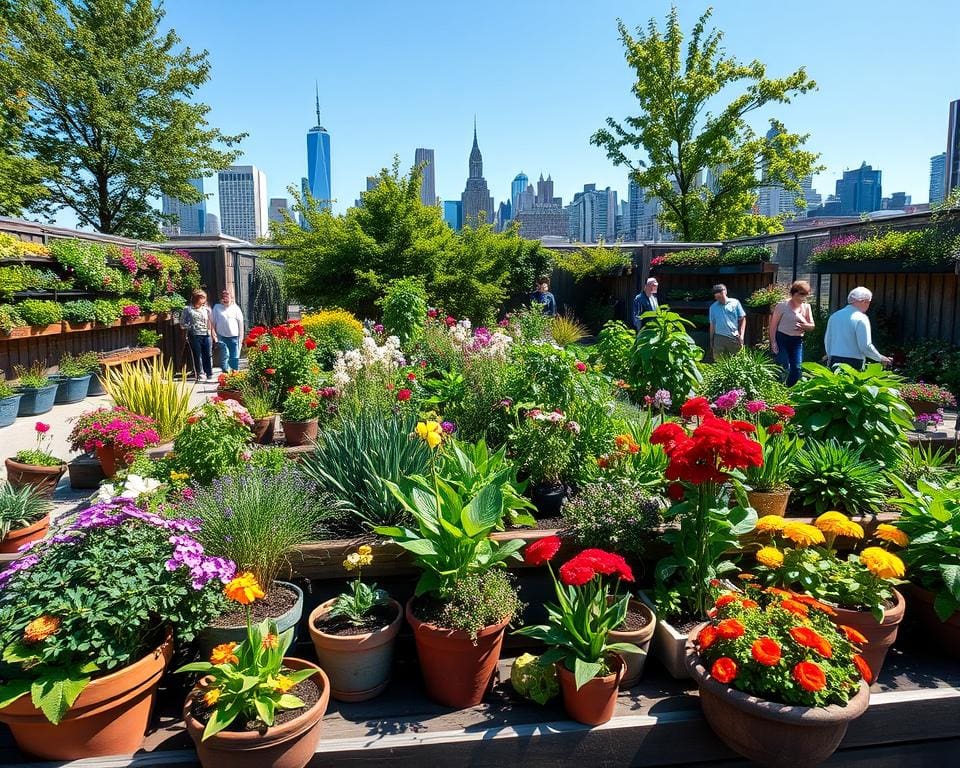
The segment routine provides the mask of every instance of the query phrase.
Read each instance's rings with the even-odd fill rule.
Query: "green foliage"
[[[590,350],[591,361],[602,368],[604,372],[613,378],[626,381],[629,377],[631,353],[637,334],[620,321],[612,320],[605,324],[598,334],[597,342]]]
[[[14,371],[19,381],[18,385],[20,388],[37,389],[43,388],[49,384],[49,377],[47,374],[46,360],[35,360],[29,367],[21,365],[14,365]]]
[[[560,688],[555,664],[542,664],[540,658],[529,653],[524,653],[516,658],[511,667],[510,680],[515,692],[522,697],[529,699],[541,705],[545,705],[549,700],[560,694]]]
[[[651,267],[664,266],[682,266],[697,267],[753,264],[759,262],[768,262],[773,254],[767,246],[736,246],[727,249],[713,248],[694,248],[684,249],[664,254],[651,261]]]
[[[797,455],[793,469],[791,482],[804,506],[814,508],[818,514],[831,510],[843,511],[850,515],[869,514],[878,512],[885,501],[888,482],[879,463],[863,458],[864,447],[856,448],[831,440],[824,442],[809,440]]]
[[[316,419],[320,419],[329,413],[329,400],[323,397],[322,394],[308,385],[304,385],[295,388],[293,392],[288,394],[283,404],[283,420],[287,422],[306,422]]]
[[[563,504],[563,517],[571,534],[579,546],[603,548],[628,556],[640,556],[661,523],[662,502],[631,477],[614,477],[582,485],[575,496]]]
[[[52,505],[49,500],[37,493],[33,486],[27,485],[16,489],[8,482],[4,481],[0,488],[0,543],[4,540],[9,532],[13,530],[26,527],[37,522],[51,511]]]
[[[957,466],[951,451],[943,447],[936,447],[929,441],[910,445],[903,459],[889,475],[897,477],[907,484],[915,487],[921,479],[930,482],[941,483],[948,480],[957,473]]]
[[[28,325],[37,326],[42,326],[59,323],[63,320],[63,312],[60,304],[54,301],[33,299],[26,299],[17,306],[21,316]]]
[[[142,329],[138,331],[137,338],[137,345],[143,347],[157,347],[163,335],[151,329]]]
[[[468,633],[474,639],[484,627],[500,623],[505,619],[517,615],[523,607],[517,595],[516,589],[507,573],[501,570],[488,570],[480,573],[471,573],[459,580],[456,591],[449,599],[445,601],[435,615],[430,617],[431,622],[438,626]]]
[[[386,591],[377,588],[375,584],[367,585],[362,580],[362,567],[373,563],[372,548],[368,545],[361,545],[357,551],[349,554],[342,564],[348,571],[356,569],[356,578],[350,582],[346,590],[338,596],[329,611],[325,614],[325,618],[341,617],[354,626],[362,626],[374,607],[388,604],[390,599]]]
[[[111,325],[121,318],[121,306],[119,302],[113,300],[103,299],[98,299],[93,301],[94,309],[94,318],[96,322],[102,325]]]
[[[94,321],[96,317],[96,309],[94,303],[88,300],[75,300],[73,301],[65,302],[62,306],[63,317],[67,322],[79,324]]]
[[[302,318],[301,323],[309,335],[317,344],[316,352],[317,362],[324,368],[328,370],[339,352],[360,348],[363,338],[363,325],[349,312],[339,309],[329,309],[310,313]]]
[[[404,347],[418,341],[423,333],[424,321],[427,311],[427,294],[422,279],[412,278],[400,278],[390,282],[387,286],[383,297],[377,302],[382,309],[384,325],[388,334],[397,336]]]
[[[50,270],[41,270],[22,265],[0,267],[0,296],[8,297],[15,292],[37,289],[51,290],[56,289],[63,289],[69,285],[70,281],[62,279]]]
[[[116,405],[154,420],[154,426],[161,440],[166,441],[174,439],[184,427],[191,411],[191,388],[187,385],[185,370],[178,375],[174,372],[172,360],[164,364],[159,356],[147,363],[127,364],[110,367],[103,383],[106,391]]]
[[[508,380],[512,367],[509,362],[498,357],[490,357],[483,355],[473,355],[464,361],[462,373],[440,374],[440,379],[423,379],[423,385],[429,391],[435,392],[444,399],[438,403],[443,409],[444,417],[457,425],[457,433],[462,440],[472,441],[485,438],[490,445],[499,445],[504,442],[512,421],[507,401],[509,394]]]
[[[906,354],[906,362],[903,373],[908,379],[943,385],[953,393],[960,393],[960,348],[940,339],[919,339],[912,343]]]
[[[537,303],[533,303],[528,306],[524,306],[508,315],[510,323],[509,331],[516,341],[530,342],[549,338],[549,330],[552,318],[544,314],[544,305]]]
[[[721,357],[711,364],[702,364],[703,379],[698,388],[698,392],[712,402],[721,395],[732,390],[740,389],[745,393],[742,400],[764,400],[771,404],[784,401],[777,398],[777,385],[780,381],[781,369],[766,351],[744,347],[735,354]]]
[[[651,396],[660,389],[668,390],[675,405],[683,403],[690,392],[700,384],[702,377],[698,365],[703,353],[685,330],[692,325],[679,315],[661,306],[655,313],[645,313],[641,316],[646,322],[637,335],[631,352],[629,384],[635,397]]]
[[[14,328],[23,326],[26,324],[15,307],[8,305],[0,305],[0,330],[4,333],[8,333]]]
[[[756,290],[744,301],[745,305],[751,308],[772,310],[775,305],[790,298],[789,289],[789,285],[782,283],[775,283],[770,285]]]
[[[802,436],[822,441],[833,439],[846,446],[861,449],[863,461],[876,461],[888,468],[893,467],[902,456],[907,443],[906,432],[913,427],[913,413],[898,395],[898,386],[903,381],[899,376],[885,371],[880,364],[870,364],[861,372],[845,364],[839,365],[835,371],[815,363],[805,363],[803,367],[807,375],[792,389],[796,415],[793,422]]]
[[[87,354],[75,355],[69,352],[65,352],[61,357],[58,364],[57,371],[60,375],[67,377],[79,377],[84,376],[90,373],[90,362]]]
[[[567,478],[567,472],[572,463],[572,452],[575,438],[574,431],[581,428],[574,422],[568,421],[565,415],[558,411],[547,413],[538,409],[531,409],[522,416],[509,438],[511,454],[516,462],[534,484],[556,485]]]
[[[771,141],[754,133],[755,118],[750,114],[771,104],[784,104],[817,87],[802,68],[782,79],[769,79],[761,62],[740,63],[722,48],[722,32],[706,29],[712,12],[708,9],[694,26],[685,45],[676,7],[670,10],[663,32],[654,20],[632,35],[622,20],[617,23],[628,63],[636,75],[632,88],[641,114],[627,118],[624,125],[608,117],[607,127],[594,133],[590,142],[605,149],[613,164],[631,167],[631,180],[663,202],[662,222],[683,241],[708,241],[781,230],[781,221],[750,213],[757,199],[756,168],[765,168],[764,183],[780,185],[801,197],[800,180],[819,169],[816,154],[801,149],[807,137],[787,132],[780,121],[769,120],[777,135]],[[642,147],[646,158],[631,161],[625,152]],[[710,171],[716,178],[707,186],[697,180]],[[733,96],[727,104],[713,102],[721,92]]]
[[[242,464],[252,438],[248,424],[244,423],[243,414],[247,422],[253,422],[244,409],[241,415],[231,404],[235,401],[222,401],[217,403],[207,402],[189,418],[175,439],[173,448],[175,465],[180,471],[188,473],[193,481],[202,485],[238,469]]]
[[[149,202],[164,193],[188,203],[200,202],[200,194],[188,181],[228,166],[239,153],[214,149],[218,142],[230,147],[243,136],[225,136],[207,125],[208,107],[194,98],[195,92],[208,80],[210,67],[206,51],[175,50],[181,42],[173,31],[160,31],[163,11],[148,0],[30,0],[13,4],[5,15],[11,40],[0,56],[0,83],[16,78],[29,95],[29,116],[19,140],[25,156],[35,157],[42,165],[46,196],[33,205],[33,210],[51,212],[64,207],[73,210],[81,223],[103,232],[156,240],[161,217]]]
[[[960,256],[960,240],[954,232],[938,227],[932,227],[927,229],[907,231],[889,230],[864,238],[854,235],[840,236],[814,249],[811,255],[811,263],[838,261],[866,262],[882,260],[893,261],[905,265],[940,267],[952,267]]]
[[[754,491],[761,492],[781,491],[788,487],[794,473],[794,466],[803,443],[800,439],[787,433],[771,434],[761,427],[756,431],[756,438],[763,448],[763,464],[759,467],[747,467],[744,471],[746,484]]]
[[[550,335],[556,345],[563,347],[567,347],[577,343],[589,335],[589,330],[583,325],[572,315],[557,315],[552,318],[550,325]]]
[[[567,272],[578,282],[591,278],[599,278],[617,273],[632,265],[632,258],[631,254],[623,252],[618,246],[608,247],[602,242],[595,246],[584,246],[574,251],[561,251],[556,254],[556,266]]]
[[[287,320],[289,299],[284,271],[282,267],[259,258],[256,263],[250,280],[250,305],[248,310],[252,325],[272,326]]]

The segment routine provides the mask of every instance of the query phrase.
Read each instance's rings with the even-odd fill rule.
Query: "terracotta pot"
[[[168,633],[162,645],[133,664],[103,677],[95,679],[84,689],[59,725],[51,724],[42,713],[34,707],[29,696],[22,697],[0,711],[0,721],[8,724],[20,750],[41,759],[62,761],[109,755],[130,754],[139,749],[151,717],[157,686],[173,654],[172,634]]]
[[[19,462],[12,458],[6,458],[5,463],[8,483],[15,488],[21,488],[27,486],[32,486],[38,494],[47,497],[51,496],[55,490],[60,479],[68,467],[65,463],[54,466],[38,466]]]
[[[836,615],[830,618],[837,625],[845,625],[854,628],[866,637],[868,642],[861,654],[873,673],[868,683],[873,684],[879,675],[888,651],[897,637],[899,625],[903,618],[905,609],[905,600],[898,591],[894,590],[895,605],[885,611],[883,621],[879,623],[869,611],[861,611],[835,607]]]
[[[609,633],[610,642],[632,643],[642,650],[638,653],[618,652],[626,665],[620,683],[620,689],[630,688],[638,682],[644,670],[650,644],[653,639],[657,623],[655,614],[649,607],[639,600],[630,598],[628,611],[647,615],[648,622],[642,629],[634,631],[616,630]]]
[[[756,510],[758,517],[769,515],[784,517],[787,509],[789,498],[791,494],[791,488],[784,491],[763,492],[757,491],[749,491],[747,495],[750,505]]]
[[[406,618],[413,630],[420,665],[428,695],[440,704],[458,709],[474,706],[480,703],[491,682],[499,660],[504,633],[511,617],[507,617],[502,622],[482,628],[474,643],[467,632],[441,628],[421,621],[413,613],[413,597],[406,603]]]
[[[324,671],[315,665],[301,659],[285,657],[284,664],[288,669],[297,670],[310,668],[316,670],[313,680],[321,687],[321,698],[308,709],[292,720],[268,728],[264,731],[222,731],[204,741],[202,735],[205,726],[191,715],[192,699],[202,692],[202,684],[192,691],[184,705],[183,716],[186,729],[194,742],[201,765],[206,768],[304,768],[314,757],[321,734],[322,720],[329,703],[330,683]]]
[[[565,710],[571,719],[587,725],[599,725],[607,722],[612,718],[616,704],[618,691],[626,666],[619,655],[613,654],[610,663],[615,670],[612,674],[602,677],[592,678],[577,690],[575,675],[567,669],[563,663],[557,665],[559,681]]]
[[[686,649],[687,635],[678,631],[669,623],[659,616],[655,627],[652,645],[653,654],[667,670],[674,679],[689,679],[690,675],[686,663]],[[653,602],[642,590],[638,594],[640,600],[651,610],[655,609]]]
[[[938,402],[905,398],[904,401],[916,415],[925,414],[935,414],[941,406]]]
[[[945,621],[941,621],[934,609],[935,593],[915,585],[911,585],[910,592],[910,612],[915,616],[923,630],[925,638],[930,638],[941,650],[954,659],[960,659],[960,611],[955,612]]]
[[[757,698],[721,683],[709,676],[701,664],[692,640],[687,645],[687,660],[690,674],[697,683],[704,716],[717,737],[732,750],[762,765],[780,768],[812,768],[830,757],[842,740],[850,722],[863,714],[869,703],[869,686],[861,680],[859,691],[843,706],[810,707],[792,706]],[[696,637],[703,624],[690,632],[692,638]]]
[[[95,453],[97,458],[100,462],[103,473],[106,478],[112,478],[115,476],[118,463],[115,448],[112,444],[95,448]]]
[[[318,432],[318,420],[314,419],[304,422],[292,422],[281,419],[281,424],[285,440],[288,446],[295,447],[305,445],[317,439]]]
[[[254,434],[254,441],[258,444],[269,444],[273,442],[275,432],[276,414],[271,414],[270,416],[258,419],[254,419],[254,423],[251,429]]]
[[[49,514],[46,514],[38,521],[28,526],[22,528],[10,530],[4,538],[0,539],[0,553],[4,554],[15,553],[19,547],[30,542],[42,539],[46,534],[49,528],[50,518]]]
[[[372,699],[382,692],[389,683],[391,677],[395,640],[402,624],[403,612],[402,606],[391,598],[389,604],[396,612],[396,617],[390,624],[375,631],[349,636],[326,634],[315,626],[316,621],[323,618],[336,602],[335,598],[323,603],[313,610],[309,617],[308,626],[318,660],[330,679],[332,698],[341,701],[356,702]]]
[[[78,332],[91,330],[94,326],[93,321],[79,322],[75,322],[65,321],[63,325],[64,333]]]
[[[216,626],[209,626],[200,631],[194,642],[202,658],[207,658],[215,646],[223,643],[232,642],[238,643],[247,638],[247,625],[245,620],[239,625],[222,627]],[[303,592],[296,584],[278,580],[273,585],[284,587],[296,594],[296,598],[293,606],[281,615],[272,617],[277,625],[278,632],[282,633],[289,629],[294,628],[293,644],[297,641],[297,627],[302,616],[304,599]]]
[[[217,395],[223,400],[233,400],[244,406],[244,399],[241,392],[237,390],[231,390],[227,389],[225,390],[218,390]]]

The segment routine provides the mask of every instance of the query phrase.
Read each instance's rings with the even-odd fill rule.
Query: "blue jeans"
[[[211,339],[209,335],[199,335],[189,334],[188,338],[193,355],[194,371],[197,377],[204,373],[207,377],[212,377],[211,344]]]
[[[239,348],[240,341],[239,337],[234,337],[218,335],[218,346],[220,350],[221,367],[224,372],[239,371]]]
[[[857,358],[852,358],[837,356],[829,357],[829,367],[832,368],[836,365],[846,363],[858,371],[862,371],[864,366],[864,360]]]
[[[790,335],[777,331],[776,338],[778,349],[777,361],[784,369],[786,373],[786,386],[791,387],[801,378],[801,367],[803,360],[803,337]]]

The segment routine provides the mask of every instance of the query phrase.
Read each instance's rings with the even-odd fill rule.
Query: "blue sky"
[[[271,196],[286,195],[285,188],[306,173],[305,133],[314,123],[314,81],[319,81],[323,122],[332,136],[332,188],[340,212],[357,198],[365,180],[398,155],[406,170],[418,145],[436,149],[437,195],[458,200],[465,181],[475,112],[486,177],[497,202],[508,197],[510,181],[520,169],[533,179],[549,172],[565,202],[588,181],[626,192],[626,169],[615,168],[588,138],[607,118],[635,114],[631,75],[617,37],[616,20],[620,16],[632,28],[666,16],[670,2],[609,0],[492,0],[482,3],[368,0],[289,0],[275,3],[258,0],[167,0],[165,26],[173,26],[186,45],[210,51],[211,77],[198,96],[213,107],[209,120],[227,133],[248,131],[239,162],[254,164],[266,172]],[[826,196],[840,172],[866,161],[883,170],[883,194],[905,190],[917,203],[928,199],[929,157],[945,149],[948,101],[960,97],[950,40],[956,39],[958,21],[951,0],[889,1],[840,0],[775,3],[765,0],[715,0],[713,23],[725,32],[726,50],[740,58],[763,60],[770,75],[784,75],[804,64],[820,90],[756,116],[754,128],[766,129],[766,118],[775,113],[791,130],[810,133],[809,147],[820,152],[827,170],[815,179],[815,187]],[[707,3],[678,1],[683,27],[688,30]]]

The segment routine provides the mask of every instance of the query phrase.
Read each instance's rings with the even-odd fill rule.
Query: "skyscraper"
[[[494,202],[483,175],[483,164],[482,157],[478,144],[475,123],[472,149],[469,158],[469,173],[464,192],[461,197],[463,225],[475,226],[479,223],[492,223],[494,211]]]
[[[945,162],[945,189],[944,196],[948,195],[952,190],[960,185],[960,100],[955,100],[950,103],[948,119],[948,127],[947,146]]]
[[[879,169],[875,170],[864,162],[857,170],[843,172],[843,178],[836,181],[836,194],[840,201],[840,215],[853,215],[881,210],[882,194],[881,173]]]
[[[930,158],[929,202],[931,205],[942,202],[945,196],[945,181],[946,153],[941,153]]]
[[[252,242],[258,237],[266,236],[268,229],[268,216],[267,183],[265,174],[253,165],[232,166],[218,173],[218,179],[221,223],[222,233]]]
[[[330,135],[321,123],[318,86],[317,85],[316,102],[316,110],[317,124],[307,132],[307,161],[308,177],[302,180],[304,198],[307,192],[313,197],[320,202],[320,207],[330,209],[332,204]]]
[[[215,214],[207,212],[205,219],[204,235],[219,235],[221,234],[219,217]]]
[[[185,203],[167,195],[162,195],[162,213],[166,216],[175,216],[176,218],[165,223],[161,227],[161,232],[165,235],[196,235],[203,234],[205,230],[206,210],[206,201],[204,197],[199,203]],[[189,184],[193,187],[203,196],[204,190],[203,179],[198,178],[189,180]]]
[[[597,190],[595,184],[586,184],[583,191],[575,194],[573,202],[568,208],[570,237],[584,243],[597,242],[602,239],[607,242],[614,242],[616,235],[616,217],[618,210],[617,193],[609,187],[603,190]]]
[[[444,201],[443,205],[444,219],[449,226],[457,232],[462,228],[463,219],[462,214],[462,201]]]
[[[519,197],[526,189],[530,179],[521,171],[514,178],[511,184],[511,205],[515,216],[519,211]]]
[[[437,205],[435,187],[435,161],[433,149],[417,148],[415,151],[415,164],[419,166],[423,163],[420,196],[421,201],[424,206],[433,206]]]
[[[284,219],[282,211],[286,211],[289,215],[291,212],[289,202],[285,196],[278,198],[270,198],[268,210],[268,220],[271,222],[282,223]]]
[[[549,174],[545,181],[541,172],[537,185],[537,188],[535,200],[535,204],[540,205],[554,205],[554,196],[553,192],[554,186],[552,179]]]

